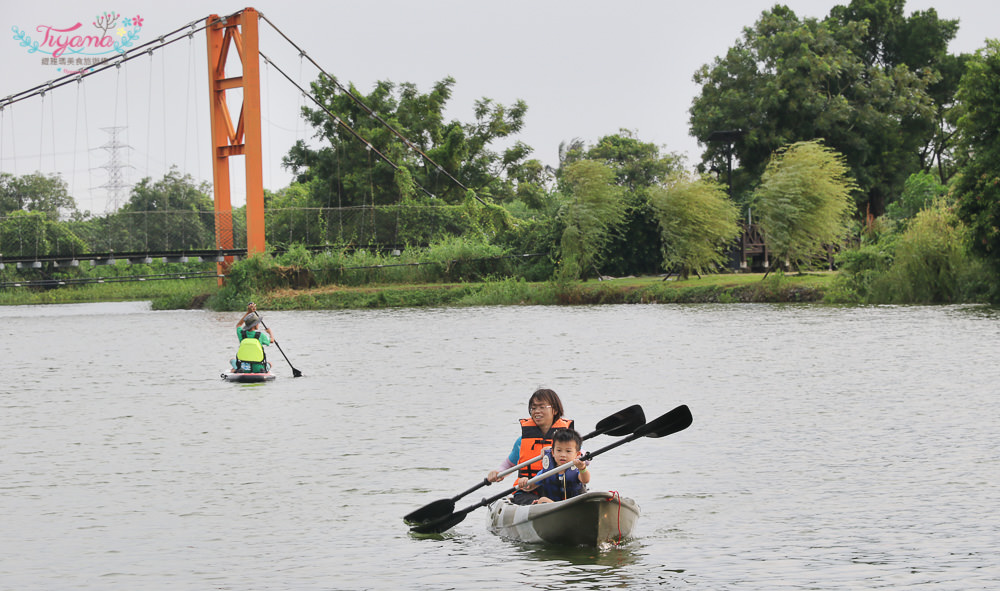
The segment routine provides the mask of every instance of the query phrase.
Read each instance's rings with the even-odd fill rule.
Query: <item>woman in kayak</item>
[[[260,318],[256,311],[256,305],[252,302],[247,306],[247,311],[236,324],[238,337],[240,344],[236,358],[231,360],[232,367],[231,372],[256,373],[265,373],[269,371],[270,365],[266,360],[266,355],[262,346],[269,346],[273,340],[273,334],[270,328],[265,328],[266,333],[256,330],[260,322]]]
[[[568,463],[572,463],[573,467],[544,479],[534,485],[526,486],[527,479],[519,479],[518,487],[524,490],[535,490],[540,497],[534,503],[547,503],[568,499],[587,492],[586,485],[591,479],[588,463],[580,459],[582,443],[582,437],[573,429],[559,429],[552,435],[552,447],[544,449],[541,469],[537,475],[542,475]]]
[[[528,404],[529,418],[520,419],[521,435],[515,442],[511,452],[498,469],[489,472],[487,478],[491,483],[503,479],[498,474],[507,469],[537,457],[539,460],[519,469],[517,478],[532,478],[541,468],[542,449],[551,445],[551,437],[557,429],[574,428],[574,422],[563,417],[563,406],[558,395],[552,389],[538,389],[530,396]],[[540,499],[537,491],[518,490],[513,494],[512,503],[523,505],[531,504]]]

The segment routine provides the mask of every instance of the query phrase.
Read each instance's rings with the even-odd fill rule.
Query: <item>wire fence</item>
[[[228,212],[179,210],[165,211],[119,212],[105,216],[82,219],[56,220],[44,213],[17,212],[0,218],[0,257],[8,259],[35,259],[78,256],[82,254],[124,252],[178,252],[219,249],[245,249],[247,244],[246,223],[241,210],[235,214]],[[458,206],[401,205],[310,208],[275,208],[265,210],[265,243],[280,249],[294,244],[339,246],[344,245],[427,244],[436,238],[461,235],[471,229],[467,208]]]

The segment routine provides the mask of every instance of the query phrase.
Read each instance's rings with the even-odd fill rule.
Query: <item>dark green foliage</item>
[[[544,281],[550,279],[555,271],[556,265],[552,246],[557,244],[563,227],[555,216],[540,216],[536,218],[522,218],[510,227],[497,235],[493,242],[506,252],[516,255],[531,255],[522,257],[516,268],[518,275],[529,281]]]
[[[519,275],[523,263],[518,257],[507,257],[500,248],[484,241],[460,237],[449,237],[436,242],[425,248],[405,249],[398,253],[382,252],[365,249],[331,249],[313,254],[299,244],[279,255],[259,254],[236,262],[230,267],[225,285],[214,301],[213,306],[227,307],[234,302],[259,300],[268,292],[279,289],[300,289],[324,285],[357,286],[402,283],[437,283],[475,281]]]
[[[625,195],[626,215],[621,230],[613,234],[600,255],[602,274],[619,277],[623,276],[656,274],[662,271],[662,240],[654,211],[648,200],[649,190],[642,194],[630,192]]]
[[[413,84],[382,81],[366,96],[351,85],[348,90],[376,114],[377,118],[340,89],[337,82],[323,76],[311,85],[313,94],[326,109],[303,107],[303,115],[315,129],[321,146],[313,148],[300,140],[284,159],[284,163],[309,190],[310,205],[316,207],[350,207],[394,204],[406,199],[437,200],[452,204],[462,203],[467,187],[498,202],[511,199],[517,194],[530,194],[535,190],[530,187],[539,167],[527,159],[532,149],[519,142],[500,153],[491,147],[495,141],[515,136],[522,128],[527,106],[522,100],[506,107],[484,97],[475,103],[475,121],[467,124],[446,120],[444,114],[455,80],[449,77],[436,83],[430,92],[422,95]],[[413,147],[408,146],[393,130],[411,142]],[[391,163],[379,157],[376,151],[384,155]],[[406,170],[397,172],[393,164]]]
[[[840,301],[856,301],[868,303],[926,304],[970,302],[982,302],[988,299],[991,287],[989,279],[982,264],[970,255],[967,248],[967,229],[945,203],[940,200],[930,206],[920,210],[901,232],[894,231],[891,224],[884,225],[868,240],[858,248],[842,252],[837,258],[840,271],[836,286],[842,291]],[[853,300],[848,294],[854,294]]]
[[[939,182],[937,176],[923,171],[919,171],[909,177],[906,181],[901,196],[887,206],[886,217],[894,221],[911,220],[920,211],[928,207],[937,199],[945,194],[947,188]]]
[[[133,189],[128,203],[119,212],[109,215],[118,250],[135,251],[161,251],[212,248],[215,243],[215,218],[214,203],[210,195],[211,187],[206,183],[197,184],[189,174],[181,175],[175,167],[161,179],[154,182],[148,177],[141,180]],[[124,236],[128,237],[123,245],[122,241]]]
[[[55,221],[48,212],[16,210],[0,219],[0,253],[8,257],[44,257],[54,255],[72,255],[88,251],[87,243],[73,232],[69,225]]]
[[[734,175],[735,194],[746,194],[750,184],[763,173],[771,154],[783,145],[822,138],[826,144],[843,154],[860,189],[857,210],[879,216],[889,201],[900,193],[906,177],[947,157],[950,134],[944,127],[944,113],[951,107],[955,75],[961,63],[948,57],[945,49],[957,30],[957,22],[938,19],[933,10],[903,17],[904,0],[856,0],[848,6],[835,6],[829,19],[799,19],[788,7],[777,5],[762,16],[724,56],[701,68],[694,76],[702,88],[690,111],[691,132],[707,145],[701,166],[726,170],[726,143],[706,141],[712,131],[738,129],[746,132],[733,145],[742,171]]]
[[[651,189],[664,182],[670,174],[682,168],[682,158],[675,154],[662,154],[655,144],[642,142],[634,132],[622,129],[618,134],[601,137],[591,148],[579,140],[560,146],[560,167],[556,174],[563,192],[569,194],[564,182],[567,168],[580,160],[591,160],[603,163],[615,173],[613,183],[621,189],[625,215],[619,225],[610,228],[606,240],[597,256],[602,274],[618,276],[654,273],[660,270],[662,247],[658,224],[649,203]]]
[[[964,284],[974,272],[966,248],[966,229],[954,214],[941,206],[920,211],[895,245],[893,263],[882,281],[874,285],[872,297],[875,301],[890,303],[951,303],[963,301]]]
[[[954,187],[958,202],[957,214],[969,227],[972,251],[984,258],[1000,278],[1000,41],[992,40],[969,62],[967,71],[961,82],[958,97],[962,104],[962,115],[958,121],[958,130],[961,136],[961,145],[967,160]]]
[[[839,272],[835,283],[839,294],[835,301],[842,302],[866,302],[872,295],[876,286],[892,266],[896,243],[899,239],[899,234],[892,231],[880,223],[878,228],[885,228],[885,231],[875,231],[867,235],[869,239],[863,241],[857,248],[845,249],[837,255],[836,262]]]
[[[16,176],[6,173],[0,173],[0,217],[19,211],[27,211],[45,214],[52,221],[58,220],[62,214],[71,217],[77,214],[75,200],[69,195],[66,184],[59,175],[48,175],[36,172],[28,175]]]

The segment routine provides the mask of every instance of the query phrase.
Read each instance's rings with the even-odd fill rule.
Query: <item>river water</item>
[[[543,307],[263,313],[288,359],[271,346],[277,381],[243,386],[218,379],[236,348],[235,313],[152,311],[143,303],[0,307],[0,346],[8,371],[0,396],[0,590],[505,589],[519,584],[538,589],[1000,589],[1000,418],[1000,312],[983,307],[846,307],[758,305]],[[555,548],[506,542],[486,531],[486,509],[478,509],[443,537],[411,536],[400,517],[427,503],[465,491],[508,453],[531,391],[540,386],[555,388],[582,432],[626,405],[641,404],[650,419],[686,403],[695,417],[692,427],[665,438],[636,440],[594,459],[592,489],[621,491],[643,508],[634,540],[609,549]],[[462,509],[502,490],[494,484],[458,501]],[[599,436],[585,444],[591,451],[614,440]],[[292,379],[292,364],[305,375]]]

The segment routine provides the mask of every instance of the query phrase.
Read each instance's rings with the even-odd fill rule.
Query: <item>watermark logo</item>
[[[73,73],[85,70],[117,54],[124,53],[138,41],[144,20],[141,16],[123,17],[119,13],[112,11],[98,14],[87,27],[80,22],[70,25],[40,24],[34,27],[34,33],[12,26],[13,39],[30,54],[42,54],[41,66],[53,66],[65,73]]]

